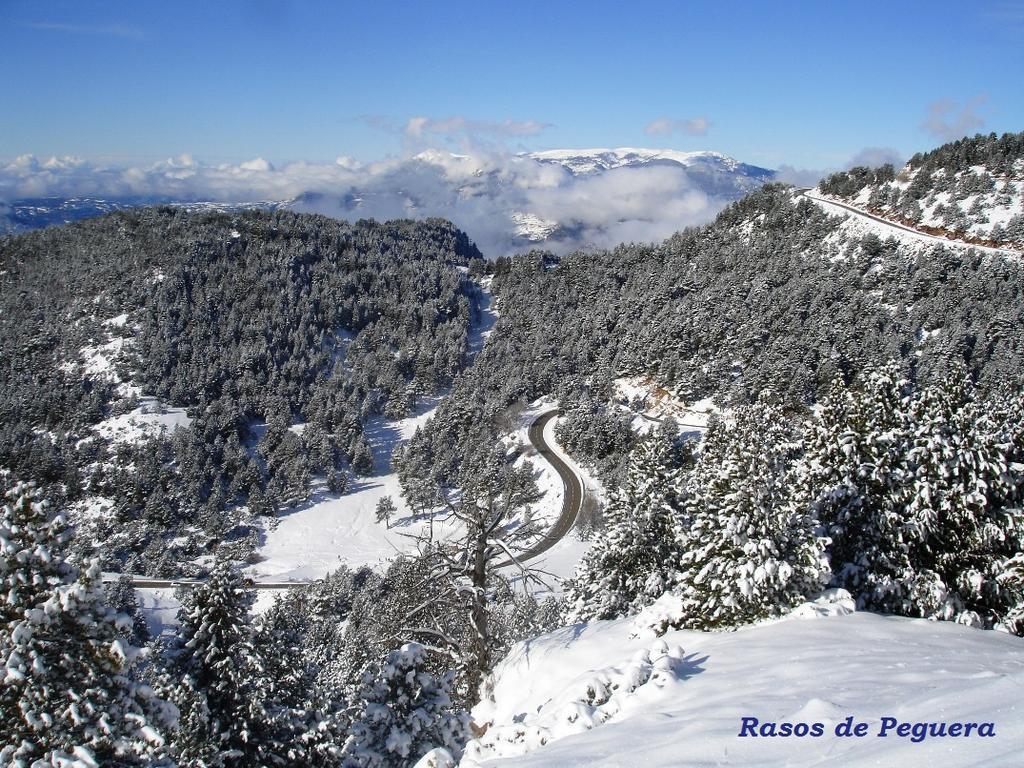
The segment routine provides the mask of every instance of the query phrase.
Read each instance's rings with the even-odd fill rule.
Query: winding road
[[[584,495],[582,482],[573,470],[552,448],[544,438],[544,428],[559,414],[555,409],[541,414],[530,424],[529,439],[538,452],[558,473],[564,485],[563,505],[559,516],[549,531],[535,544],[523,552],[518,558],[521,563],[534,558],[547,551],[561,540],[572,528],[582,507]],[[204,582],[198,579],[162,579],[131,575],[133,585],[137,588],[192,588]],[[300,587],[311,582],[304,580],[290,581],[249,581],[249,587],[258,590],[279,590]],[[104,582],[116,581],[120,574],[110,573],[104,575]],[[505,562],[497,567],[509,566],[512,562]]]
[[[542,414],[534,420],[529,429],[529,439],[539,453],[558,473],[563,483],[564,489],[562,509],[558,518],[546,534],[535,544],[520,555],[518,559],[522,562],[535,558],[549,550],[556,544],[571,530],[582,508],[584,493],[583,485],[579,477],[565,461],[553,449],[544,438],[544,428],[558,415],[558,411],[550,411]],[[509,566],[512,562],[504,562],[499,567]]]

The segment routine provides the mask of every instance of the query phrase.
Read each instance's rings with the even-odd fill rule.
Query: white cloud
[[[460,135],[468,138],[489,136],[500,137],[513,137],[535,135],[548,128],[550,124],[529,120],[514,120],[492,121],[470,119],[463,116],[454,116],[438,119],[422,116],[415,116],[408,119],[405,125],[404,132],[407,137],[421,139],[430,136],[453,136]]]
[[[269,172],[274,170],[272,165],[266,160],[261,157],[257,157],[249,161],[244,162],[239,166],[240,170],[247,171]]]
[[[706,135],[710,126],[710,121],[704,116],[682,119],[675,119],[664,116],[651,121],[645,128],[645,132],[650,135],[666,135],[674,133],[699,136]]]
[[[797,187],[812,187],[831,171],[818,169],[801,169],[788,164],[784,164],[779,166],[776,172],[776,180],[780,182],[793,185]]]
[[[657,241],[688,225],[707,221],[728,202],[722,198],[709,197],[694,185],[683,168],[666,165],[618,168],[598,174],[575,176],[560,165],[499,149],[476,148],[459,154],[433,148],[410,157],[363,164],[343,156],[331,163],[295,163],[276,165],[260,157],[238,164],[208,164],[185,155],[146,165],[119,167],[67,157],[44,159],[24,155],[0,167],[0,198],[10,200],[29,197],[70,196],[117,198],[142,197],[185,201],[202,200],[225,202],[293,201],[294,209],[350,219],[442,216],[451,220],[468,233],[488,256],[522,250],[526,244],[515,236],[517,215],[528,214],[563,226],[544,246],[562,252],[585,246],[609,247],[626,240]]]
[[[873,168],[882,166],[886,164],[890,164],[897,168],[901,167],[905,161],[904,156],[896,149],[889,147],[866,147],[854,155],[847,163],[845,167],[850,168],[859,166]]]
[[[980,94],[962,104],[952,100],[940,100],[928,104],[928,116],[921,125],[922,130],[944,141],[956,140],[972,133],[984,126],[985,120],[976,111],[987,102],[986,94]]]
[[[874,168],[879,167],[888,163],[897,168],[901,167],[905,162],[904,155],[894,148],[886,147],[866,147],[856,153],[840,167],[844,170],[859,166]],[[824,177],[840,169],[835,167],[823,169],[801,169],[784,163],[776,170],[776,180],[799,187],[813,187]]]

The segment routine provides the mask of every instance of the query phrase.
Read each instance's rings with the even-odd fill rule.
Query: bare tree
[[[460,490],[447,495],[444,512],[434,520],[442,525],[430,528],[419,540],[420,554],[430,562],[428,591],[430,604],[421,605],[408,617],[412,622],[436,608],[438,600],[448,602],[454,609],[467,611],[470,630],[468,642],[461,642],[426,627],[417,627],[414,631],[439,638],[460,660],[465,670],[469,698],[476,701],[483,680],[491,666],[495,639],[490,620],[495,591],[503,581],[506,585],[514,578],[525,584],[540,582],[542,573],[526,565],[521,557],[542,532],[529,520],[528,507],[542,496],[533,479],[534,471],[529,462],[517,468],[497,449],[488,447],[475,450],[464,460],[460,469]]]

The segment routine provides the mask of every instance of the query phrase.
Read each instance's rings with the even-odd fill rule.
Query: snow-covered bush
[[[620,663],[590,671],[574,679],[535,710],[523,714],[514,724],[491,727],[467,745],[461,766],[475,767],[485,760],[525,754],[554,740],[593,729],[625,716],[641,702],[658,696],[663,688],[686,678],[694,670],[681,647],[656,638],[648,647],[639,649]]]

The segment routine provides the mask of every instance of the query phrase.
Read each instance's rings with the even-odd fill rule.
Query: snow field
[[[185,409],[165,405],[155,397],[139,397],[140,405],[126,414],[109,418],[96,425],[95,429],[102,436],[114,442],[136,442],[146,436],[163,431],[172,432],[180,426],[188,426],[192,420],[187,416]]]
[[[953,624],[848,612],[845,602],[830,594],[786,618],[725,633],[671,631],[653,642],[643,620],[625,619],[570,626],[517,645],[497,667],[487,697],[473,712],[477,725],[488,730],[468,747],[462,766],[598,766],[819,765],[826,762],[843,766],[970,765],[1018,766],[1024,745],[1024,717],[1018,701],[1024,678],[1024,642],[1013,636]],[[995,737],[929,738],[916,742],[891,730],[879,737],[883,716],[902,722],[993,722]],[[822,736],[739,736],[745,716],[759,723],[821,724]],[[848,718],[869,724],[864,738],[836,736],[834,728]]]
[[[427,529],[429,520],[415,517],[402,496],[397,474],[390,470],[391,455],[399,443],[410,438],[418,427],[433,415],[440,399],[434,398],[424,402],[412,416],[392,423],[378,416],[365,425],[364,434],[374,456],[375,476],[352,479],[349,491],[340,496],[330,495],[323,480],[315,481],[309,499],[290,511],[284,509],[278,517],[265,526],[263,544],[258,551],[260,561],[248,569],[247,574],[257,579],[305,581],[320,578],[341,565],[356,567],[363,565],[385,568],[387,562],[397,555],[415,551],[415,542],[413,537]],[[376,503],[385,496],[391,496],[398,510],[389,528],[375,520]]]

